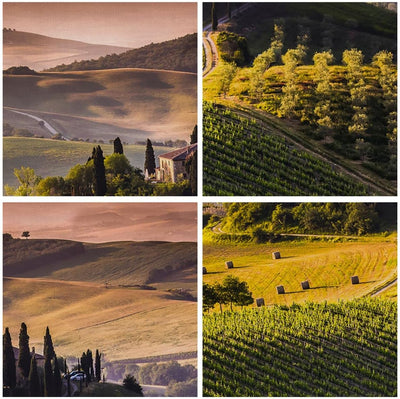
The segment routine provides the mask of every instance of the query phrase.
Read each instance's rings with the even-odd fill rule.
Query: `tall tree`
[[[362,138],[365,134],[368,126],[367,93],[367,87],[362,73],[363,57],[362,50],[352,49],[343,51],[343,61],[347,68],[347,76],[348,86],[351,98],[351,102],[353,110],[352,123],[348,127],[348,132]]]
[[[231,62],[232,63],[221,63],[220,67],[219,67],[221,72],[219,84],[219,88],[218,93],[223,93],[225,97],[227,93],[228,93],[232,82],[235,76],[237,71],[237,67],[235,63]]]
[[[331,117],[331,105],[332,87],[330,81],[329,64],[333,63],[333,55],[331,51],[325,51],[323,52],[315,53],[313,57],[314,64],[315,78],[317,85],[315,91],[317,98],[317,104],[314,110],[315,114],[318,118],[316,122],[321,127],[331,128],[333,125]]]
[[[215,31],[217,30],[218,24],[218,19],[216,11],[215,3],[212,3],[211,12],[212,30]]]
[[[118,137],[113,141],[114,149],[114,153],[121,154],[123,154],[123,146],[121,141],[119,137]]]
[[[383,50],[373,56],[373,65],[379,68],[378,80],[380,85],[382,88],[383,104],[385,108],[387,117],[386,117],[388,129],[388,133],[387,135],[394,148],[397,141],[397,79],[396,68],[393,62],[393,53]]]
[[[101,379],[101,354],[100,354],[98,349],[96,349],[95,360],[95,378],[98,383]]]
[[[16,365],[14,353],[12,345],[12,342],[8,327],[6,327],[5,332],[3,336],[3,386],[11,389],[15,388],[16,384]]]
[[[55,396],[62,396],[62,387],[63,383],[62,382],[61,375],[57,358],[57,356],[55,356],[54,363],[54,377],[53,375],[54,381],[54,392]]]
[[[92,352],[89,348],[86,353],[88,366],[88,382],[91,382],[94,378],[93,358]]]
[[[244,281],[240,281],[239,278],[231,275],[226,276],[220,289],[220,294],[224,299],[226,303],[230,304],[231,312],[233,309],[233,304],[240,306],[248,305],[254,302],[251,291],[249,292],[248,284]]]
[[[27,327],[25,323],[21,323],[21,326],[19,336],[19,348],[18,367],[20,368],[21,372],[24,377],[28,377],[30,368],[31,360],[30,350],[29,345],[29,337],[27,331]]]
[[[31,358],[31,362],[29,375],[28,379],[29,383],[29,392],[31,397],[37,397],[42,395],[40,382],[35,354],[34,351]]]
[[[263,94],[265,81],[263,77],[264,73],[270,66],[274,62],[280,61],[281,57],[281,53],[283,45],[283,39],[284,35],[282,26],[274,24],[274,31],[269,48],[257,56],[254,61],[251,69],[250,82],[250,94],[256,97],[256,99],[260,100]]]
[[[208,311],[214,307],[218,300],[216,291],[214,286],[204,283],[203,286],[203,311]]]
[[[54,377],[52,369],[51,359],[49,355],[45,355],[44,370],[44,396],[45,396],[49,397],[54,396]]]
[[[107,188],[106,186],[106,182],[105,169],[103,152],[100,146],[98,146],[93,149],[94,173],[94,190],[96,196],[105,196]]]
[[[194,127],[190,137],[190,144],[194,144],[197,143],[197,125],[194,126],[196,127]]]
[[[155,172],[156,165],[153,147],[151,142],[150,139],[147,139],[145,157],[144,170],[146,173],[146,169],[149,175],[153,175]]]
[[[46,330],[46,332],[44,338],[44,356],[46,356],[48,355],[51,361],[54,358],[55,354],[52,338],[49,331],[49,327],[47,325]]]
[[[282,89],[283,94],[280,107],[280,115],[288,117],[294,117],[296,108],[298,106],[300,95],[300,89],[298,86],[297,81],[298,79],[296,71],[297,67],[302,61],[305,55],[305,52],[302,46],[298,46],[298,48],[294,49],[290,49],[282,56],[282,60],[284,64],[285,85]]]
[[[227,4],[227,14],[229,21],[231,18],[231,4],[229,1]]]
[[[197,151],[195,151],[186,161],[185,165],[186,171],[189,177],[189,183],[191,191],[191,195],[197,195]]]

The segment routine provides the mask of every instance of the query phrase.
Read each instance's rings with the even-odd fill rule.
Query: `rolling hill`
[[[232,274],[247,282],[254,298],[263,297],[267,305],[280,304],[303,303],[307,301],[326,301],[333,302],[338,300],[352,299],[371,294],[381,287],[387,285],[397,278],[397,252],[395,239],[373,238],[358,239],[355,243],[351,240],[343,242],[334,238],[321,241],[303,238],[294,241],[271,244],[204,244],[203,266],[207,268],[207,274],[203,276],[205,283],[221,282],[226,275]],[[361,285],[351,285],[350,277],[354,275],[359,275]],[[311,290],[302,290],[300,283],[306,280],[310,281]],[[278,295],[275,287],[279,285],[284,285],[286,295]],[[273,261],[271,253],[275,251],[280,251],[282,259]],[[234,268],[230,270],[225,270],[225,262],[229,260],[233,261]]]
[[[195,294],[196,290],[196,243],[142,242],[121,242],[98,244],[90,244],[59,240],[9,240],[4,244],[4,302],[3,321],[15,335],[22,320],[29,326],[32,345],[41,350],[44,327],[48,325],[52,333],[54,343],[60,355],[76,355],[90,347],[99,347],[109,361],[152,356],[170,355],[179,357],[182,352],[194,352],[197,346],[196,301],[185,299],[169,289],[184,288]]]
[[[49,68],[49,71],[58,72],[67,71],[90,70],[121,68],[143,68],[169,70],[197,73],[197,34],[188,34],[186,36],[160,43],[153,43],[137,49],[129,50],[121,54],[114,54],[105,56],[98,59],[88,59],[67,65],[59,65],[53,68]]]
[[[109,54],[126,52],[129,48],[116,46],[90,44],[78,41],[54,38],[29,32],[17,31],[9,29],[3,29],[3,70],[13,66],[26,65],[36,70],[41,70],[53,67],[61,63],[68,63],[79,60],[96,58]]]
[[[196,74],[187,73],[137,69],[116,69],[96,71],[55,73],[42,73],[38,75],[13,76],[5,75],[3,81],[4,106],[7,110],[4,115],[4,122],[8,122],[18,128],[18,118],[11,110],[18,110],[42,118],[65,136],[70,138],[77,137],[81,138],[102,139],[107,142],[118,135],[122,140],[130,143],[148,138],[161,140],[182,138],[187,140],[197,120],[196,96],[197,88]],[[27,117],[21,115],[25,122]],[[32,119],[32,123],[36,125],[36,121]]]

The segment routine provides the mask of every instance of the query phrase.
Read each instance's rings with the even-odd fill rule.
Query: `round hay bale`
[[[281,257],[280,252],[272,252],[272,259],[280,259]]]
[[[301,283],[302,289],[305,290],[310,289],[310,286],[308,281],[304,281],[302,282]]]
[[[225,264],[226,269],[230,269],[234,267],[233,264],[233,262],[231,261],[226,261]]]
[[[353,285],[358,284],[359,284],[359,277],[357,276],[352,276],[351,278],[351,282]]]
[[[207,274],[207,270],[206,267],[201,268],[203,269],[203,275],[206,274]]]
[[[257,307],[265,306],[264,298],[258,298],[257,297],[256,302]]]
[[[285,294],[284,286],[282,285],[280,285],[276,287],[278,295],[279,294]]]

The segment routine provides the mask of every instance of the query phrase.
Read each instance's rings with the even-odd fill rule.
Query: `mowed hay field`
[[[3,140],[3,183],[13,186],[17,186],[18,182],[13,172],[15,168],[20,168],[21,166],[33,168],[38,176],[44,177],[53,176],[66,176],[71,167],[79,163],[84,164],[91,155],[93,147],[99,145],[94,143],[63,141],[48,139],[13,137],[5,137]],[[132,165],[143,170],[145,155],[145,146],[139,145],[124,145],[124,153]],[[158,146],[153,146],[156,159],[158,155],[174,150],[173,148]],[[109,155],[113,153],[113,145],[107,144],[100,144],[105,156]]]
[[[348,241],[342,242],[299,240],[270,244],[215,244],[205,243],[203,248],[203,265],[207,270],[208,274],[202,276],[205,283],[221,282],[229,273],[247,282],[254,298],[265,298],[265,304],[281,304],[302,303],[306,301],[324,301],[333,302],[339,299],[351,299],[372,293],[397,277],[397,255],[396,238],[391,236],[387,238],[378,237],[361,239],[355,242]],[[350,278],[354,275],[359,275],[360,284],[352,286]],[[302,291],[301,281],[309,280],[311,289]],[[275,251],[280,251],[282,258],[278,260],[273,260],[271,253]],[[276,289],[277,285],[283,285],[286,293],[278,296]],[[225,269],[225,261],[233,261],[234,269]]]
[[[49,122],[59,126],[62,133],[69,137],[88,137],[107,140],[113,138],[117,132],[123,141],[131,142],[148,137],[154,139],[188,139],[197,119],[197,75],[191,73],[138,69],[114,69],[107,70],[55,73],[42,73],[30,76],[15,76],[5,75],[3,79],[4,106],[18,109],[40,117]],[[85,124],[82,119],[92,123],[96,121],[96,125]]]
[[[64,356],[77,356],[88,348],[98,348],[106,357],[108,361],[143,357],[191,351],[195,351],[197,346],[197,302],[169,299],[168,292],[115,288],[107,289],[99,284],[83,283],[69,284],[68,282],[40,281],[33,279],[11,279],[5,278],[3,284],[3,325],[9,327],[14,342],[18,343],[18,332],[22,321],[27,323],[31,346],[35,346],[38,352],[42,353],[45,328],[49,326],[57,353]]]

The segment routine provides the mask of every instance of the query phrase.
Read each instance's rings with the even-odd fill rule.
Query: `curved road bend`
[[[26,116],[36,120],[39,122],[41,121],[44,123],[44,127],[50,132],[50,134],[54,136],[54,135],[61,134],[47,122],[41,118],[38,117],[30,114],[5,107],[7,110],[12,112]],[[70,139],[62,135],[61,136],[62,138],[67,141],[70,141]]]
[[[205,51],[206,62],[206,66],[203,70],[203,78],[213,71],[217,65],[218,61],[218,52],[215,44],[211,37],[211,33],[212,24],[207,24],[203,29],[207,36],[203,37],[203,47]],[[245,10],[252,7],[253,3],[246,3],[238,8],[232,11],[231,17],[233,17]],[[222,24],[228,22],[230,17],[225,16],[218,19],[218,24]]]

